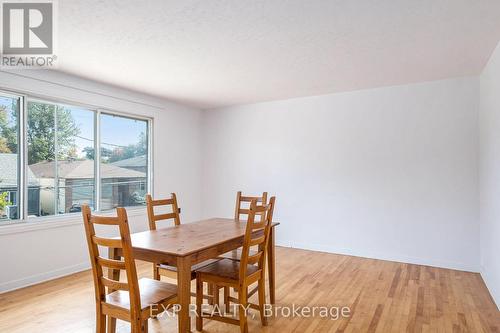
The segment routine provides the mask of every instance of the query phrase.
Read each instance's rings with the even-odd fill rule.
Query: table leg
[[[271,227],[268,244],[268,263],[269,281],[269,285],[270,303],[275,305],[275,297],[276,267],[275,244],[275,234],[274,227]]]
[[[191,297],[191,262],[190,257],[178,257],[177,262],[177,272],[178,276],[177,280],[178,292],[178,301],[181,308],[178,314],[178,319],[179,333],[190,332],[190,328],[191,322],[189,314]]]
[[[114,333],[116,330],[116,318],[115,318],[108,316],[107,325],[107,332],[110,333]],[[118,269],[112,269],[108,268],[108,278],[117,281],[119,281],[120,277],[120,270]],[[108,251],[108,256],[110,259],[117,260],[121,260],[121,257],[117,255],[117,251],[113,248],[109,248]],[[114,291],[113,289],[108,288],[108,293],[110,293]]]

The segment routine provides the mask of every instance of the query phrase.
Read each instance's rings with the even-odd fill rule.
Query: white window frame
[[[27,194],[27,185],[26,187],[26,191],[24,190],[25,180],[25,171],[23,167],[24,163],[24,151],[25,133],[21,134],[21,128],[23,128],[24,118],[23,111],[25,107],[25,96],[22,94],[17,94],[17,93],[4,90],[0,90],[0,96],[15,99],[19,99],[19,103],[18,128],[18,154],[17,164],[18,190],[17,200],[19,219],[15,220],[6,220],[0,222],[0,226],[3,224],[8,224],[15,223],[19,222],[24,215],[22,209],[23,208],[22,203],[24,199]]]
[[[147,122],[147,142],[148,146],[147,167],[147,193],[153,193],[153,128],[154,118],[146,116],[123,112],[108,108],[103,108],[60,98],[54,97],[23,93],[4,89],[0,89],[0,96],[20,99],[19,122],[19,131],[18,136],[19,140],[18,165],[19,188],[18,193],[19,219],[0,221],[0,234],[2,234],[2,229],[7,226],[18,225],[19,231],[38,229],[43,226],[54,227],[81,223],[81,213],[73,213],[57,214],[48,216],[28,217],[28,196],[27,175],[28,167],[27,158],[28,146],[26,138],[27,128],[27,107],[28,101],[56,104],[56,105],[79,107],[94,112],[94,184],[95,206],[96,212],[107,213],[111,211],[100,211],[101,180],[100,173],[100,119],[101,113],[119,116],[127,118],[139,120]],[[126,209],[131,212],[131,216],[138,214],[142,214],[144,210],[144,206],[131,206]]]
[[[106,109],[97,109],[95,114],[96,120],[93,127],[98,130],[94,132],[96,137],[95,142],[96,145],[94,158],[96,161],[100,161],[101,154],[100,143],[100,122],[101,114],[113,115],[134,120],[147,121],[147,141],[148,145],[147,164],[147,175],[146,179],[147,183],[147,193],[153,193],[152,182],[153,177],[152,176],[153,172],[152,165],[152,125],[153,119],[147,117],[128,114],[123,112],[119,113]],[[100,206],[101,197],[100,162],[95,163],[95,174],[97,178],[95,184],[96,188],[95,192],[96,198],[96,211],[101,212],[105,212],[107,211],[102,211]],[[132,206],[130,207],[124,207],[130,209],[135,209],[145,206]]]

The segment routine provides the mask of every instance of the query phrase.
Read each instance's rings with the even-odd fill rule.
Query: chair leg
[[[262,278],[258,281],[258,288],[259,308],[260,315],[261,321],[262,326],[267,326],[267,319],[264,315],[264,309],[266,297],[265,294],[265,280],[266,279]]]
[[[148,333],[148,319],[146,319],[143,323],[142,327],[143,331],[143,333]]]
[[[99,309],[98,311],[97,309],[96,320],[96,333],[106,333],[106,316],[101,314]]]
[[[135,320],[131,322],[131,333],[143,333],[143,322],[140,322],[139,320]]]
[[[160,279],[159,269],[157,265],[157,264],[154,263],[153,266],[153,279],[160,281],[161,277]]]
[[[209,305],[213,305],[214,303],[214,288],[213,284],[209,283],[207,283],[207,294],[213,298],[210,298],[209,296],[208,303]]]
[[[218,285],[214,285],[213,287],[214,297],[214,305],[218,307],[220,304],[220,292],[219,294],[220,289]]]
[[[248,301],[247,297],[248,289],[246,286],[239,289],[239,312],[240,332],[243,333],[248,333],[247,313],[247,305]]]
[[[230,299],[229,301],[230,293],[230,289],[227,285],[225,288],[224,286],[224,300],[226,314],[230,312]]]
[[[116,331],[116,318],[115,318],[108,316],[107,321],[108,319],[107,326],[107,333],[115,333]]]
[[[196,282],[196,315],[197,313],[196,320],[196,330],[198,331],[202,331],[203,329],[202,307],[203,299],[203,282],[200,277],[197,277]]]

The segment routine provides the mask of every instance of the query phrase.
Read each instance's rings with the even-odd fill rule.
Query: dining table
[[[191,296],[191,267],[206,260],[217,258],[226,253],[242,247],[246,228],[246,222],[228,218],[212,218],[203,220],[155,230],[144,231],[131,234],[131,242],[134,259],[155,263],[166,263],[177,268],[178,302],[180,306],[178,313],[178,324],[179,332],[190,332],[191,326],[190,312]],[[267,248],[267,261],[270,304],[275,304],[276,265],[275,244],[275,228],[280,224],[274,221],[271,226],[270,235]],[[110,248],[108,255],[110,259],[121,260],[121,250]],[[110,278],[114,280],[119,280],[120,270],[110,269],[108,273]],[[116,325],[116,320],[109,320],[108,328]]]

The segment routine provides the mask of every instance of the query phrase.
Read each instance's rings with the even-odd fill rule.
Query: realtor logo
[[[52,54],[53,50],[53,3],[3,3],[3,54]]]
[[[34,68],[53,67],[57,57],[54,54],[54,30],[55,26],[54,21],[54,3],[46,1],[36,2],[2,1],[2,12],[1,16],[2,20],[2,48],[1,67],[20,68]]]

